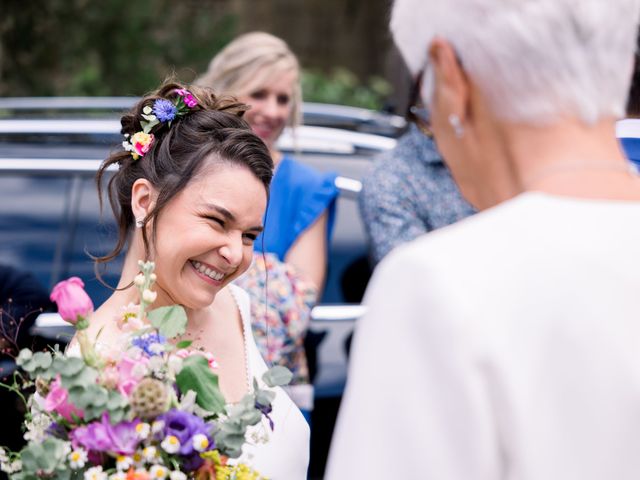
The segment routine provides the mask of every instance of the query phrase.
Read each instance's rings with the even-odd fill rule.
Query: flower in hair
[[[135,133],[132,137],[125,133],[125,140],[122,145],[125,150],[130,152],[135,161],[140,157],[145,155],[150,149],[154,141],[154,135],[150,132],[155,126],[162,123],[171,126],[172,121],[189,113],[189,111],[199,104],[197,100],[187,89],[177,89],[173,91],[177,96],[173,101],[168,99],[162,98],[156,99],[152,106],[146,105],[142,110],[140,125],[142,126],[142,131]]]
[[[129,138],[128,135],[124,135],[126,139],[123,143],[123,148],[131,153],[134,159],[135,160],[144,155],[149,151],[153,144],[154,140],[154,135],[140,131]]]
[[[182,99],[183,100],[185,105],[189,108],[193,108],[198,105],[197,99],[187,90],[185,89],[177,89],[176,92]]]
[[[159,99],[154,102],[153,111],[157,119],[161,122],[169,122],[173,120],[176,116],[177,112],[177,108],[173,103],[168,100],[164,99]]]

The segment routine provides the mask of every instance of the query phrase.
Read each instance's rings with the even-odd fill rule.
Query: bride
[[[96,178],[99,190],[105,190],[118,224],[118,240],[114,250],[96,261],[102,265],[124,252],[124,264],[117,290],[92,315],[88,335],[106,349],[118,345],[122,334],[115,319],[122,316],[122,306],[139,302],[132,281],[139,272],[138,260],[151,259],[156,265],[155,299],[151,308],[175,304],[183,305],[187,313],[188,325],[184,337],[193,341],[192,347],[210,352],[217,361],[220,387],[227,402],[235,403],[251,390],[253,378],[259,378],[266,368],[251,334],[248,297],[244,291],[229,284],[250,266],[254,240],[262,230],[262,220],[266,206],[273,167],[267,148],[242,119],[246,106],[230,98],[217,98],[210,89],[166,84],[156,92],[144,98],[121,118],[125,149],[114,153],[102,164]],[[250,446],[251,465],[262,474],[274,479],[305,479],[309,453],[309,429],[299,410],[281,389],[277,389],[272,415],[275,425],[268,442]],[[104,186],[108,168],[115,165],[119,168]]]

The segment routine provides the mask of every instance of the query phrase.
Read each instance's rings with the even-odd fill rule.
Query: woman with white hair
[[[423,123],[428,123],[461,191],[482,213],[419,239],[394,251],[376,270],[365,299],[369,311],[357,326],[348,383],[332,445],[327,479],[353,478],[504,479],[620,480],[640,478],[640,294],[640,181],[624,157],[615,138],[615,121],[622,116],[631,73],[640,6],[638,0],[448,0],[397,0],[390,25],[396,42],[421,86],[421,103],[412,109]]]

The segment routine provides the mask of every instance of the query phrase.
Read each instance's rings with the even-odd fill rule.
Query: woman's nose
[[[220,247],[219,251],[221,256],[225,259],[230,266],[235,268],[240,265],[243,255],[243,245],[241,236],[232,235],[234,236],[229,236],[228,241],[224,245]]]
[[[275,95],[271,95],[266,99],[263,111],[266,116],[270,117],[274,117],[278,116],[279,112],[279,106]]]

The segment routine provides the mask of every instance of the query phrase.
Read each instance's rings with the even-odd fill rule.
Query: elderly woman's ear
[[[439,98],[433,100],[438,102],[441,109],[449,115],[453,114],[464,120],[466,111],[468,107],[470,92],[469,80],[461,65],[455,50],[449,42],[439,37],[435,37],[429,46],[428,52],[431,66],[434,71],[434,91],[434,96]]]

